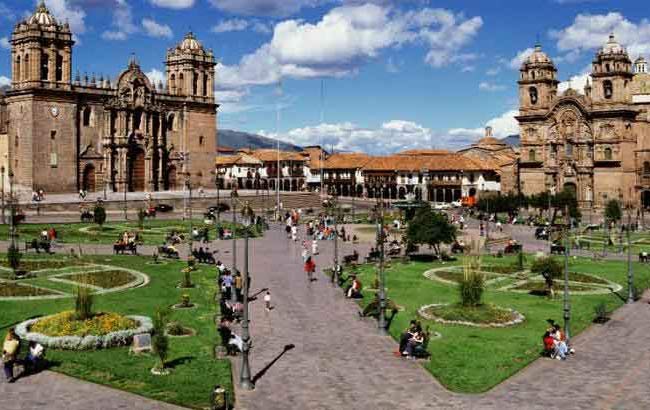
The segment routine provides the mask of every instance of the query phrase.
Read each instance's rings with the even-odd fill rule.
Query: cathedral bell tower
[[[611,34],[608,41],[596,55],[592,65],[593,90],[591,96],[594,103],[608,104],[615,103],[622,103],[626,102],[628,93],[628,86],[633,77],[632,63],[625,49],[616,41],[615,36]]]
[[[206,51],[191,31],[187,34],[182,42],[174,48],[168,50],[166,63],[167,69],[167,90],[170,95],[186,96],[192,99],[205,102],[214,102],[215,61],[214,56],[211,50]]]
[[[74,44],[68,23],[59,24],[46,7],[44,1],[41,1],[32,16],[18,23],[15,27],[10,41],[12,49],[12,88],[17,89],[32,88],[36,87],[69,89],[71,82],[72,48]]]
[[[524,61],[520,69],[520,79],[518,82],[519,87],[520,111],[523,116],[528,111],[548,109],[553,99],[557,93],[558,80],[556,78],[557,70],[551,59],[543,52],[541,46],[538,44],[531,55]]]

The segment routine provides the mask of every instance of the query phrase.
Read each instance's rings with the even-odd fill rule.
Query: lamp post
[[[219,171],[218,168],[215,174],[215,184],[217,192],[217,230],[220,225],[220,213],[221,209],[220,204],[220,184]]]
[[[249,308],[248,304],[249,294],[248,248],[249,230],[250,226],[253,224],[254,214],[248,202],[246,202],[242,210],[242,223],[244,227],[244,238],[245,242],[244,255],[244,264],[243,291],[243,312],[242,335],[243,344],[242,353],[242,362],[240,376],[240,388],[247,390],[253,390],[255,386],[251,378],[249,358],[250,345],[249,322]]]
[[[569,226],[565,228],[564,243],[565,248],[564,257],[564,281],[563,304],[564,326],[564,331],[567,343],[568,345],[570,338],[570,314],[569,291],[569,238],[572,222],[568,212],[568,206],[565,207],[566,219]]]
[[[10,189],[9,195],[10,207],[10,242],[11,240],[10,248],[12,252],[17,253],[18,249],[16,242],[16,220],[15,222],[16,214],[16,201],[14,197],[13,188],[13,184],[14,176],[13,172],[10,168],[8,173]],[[16,277],[16,272],[14,266],[12,266],[14,278]]]
[[[606,212],[607,208],[607,194],[603,192],[603,209],[604,229],[605,237],[603,243],[603,257],[605,257],[606,256],[607,248],[609,241],[608,229],[609,225]]]
[[[193,218],[192,211],[192,188],[191,184],[190,173],[188,172],[185,177],[185,182],[186,188],[188,192],[188,213],[190,224],[189,223],[190,232],[188,244],[189,248],[188,258],[192,256],[193,246],[193,225],[192,216]]]
[[[330,190],[330,196],[329,203],[330,213],[334,218],[334,226],[335,230],[334,243],[334,271],[332,277],[335,287],[338,283],[339,275],[340,266],[339,268],[338,247],[338,238],[339,234],[338,227],[338,207],[337,194],[336,189],[332,186]]]
[[[378,330],[381,335],[387,335],[386,317],[386,303],[385,280],[384,260],[385,256],[384,247],[385,239],[384,228],[383,230],[384,208],[383,203],[378,204],[379,219],[377,223],[377,239],[380,253],[379,258],[379,307]]]
[[[627,274],[628,284],[628,294],[627,303],[634,303],[634,282],[632,260],[632,255],[631,251],[632,247],[631,238],[631,213],[633,206],[631,201],[626,205],[628,215],[627,232],[627,266],[628,270]]]
[[[233,257],[232,262],[232,271],[234,275],[237,270],[237,257],[236,224],[236,202],[238,195],[236,188],[233,184],[231,192],[231,203],[232,221],[233,225],[232,230],[232,253]],[[235,304],[237,301],[237,297],[236,292],[231,292],[231,301]]]
[[[128,220],[127,209],[127,194],[128,184],[128,180],[125,175],[123,186],[124,185],[123,199],[124,215],[125,220]]]
[[[1,165],[0,169],[1,179],[1,191],[2,189],[1,198],[1,214],[2,224],[6,224],[5,213],[5,188],[4,184],[5,178],[5,167]]]

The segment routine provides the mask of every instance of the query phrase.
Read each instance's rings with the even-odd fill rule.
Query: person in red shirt
[[[304,265],[304,270],[310,282],[314,280],[313,278],[313,274],[316,270],[316,266],[311,257],[312,256],[308,257]]]

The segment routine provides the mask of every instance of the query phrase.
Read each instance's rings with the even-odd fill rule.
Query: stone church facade
[[[627,52],[612,35],[609,40],[597,53],[593,61],[590,77],[582,93],[570,88],[561,94],[558,93],[557,69],[549,57],[537,46],[531,56],[521,65],[519,82],[520,115],[516,118],[520,124],[521,146],[519,165],[519,190],[528,195],[543,191],[556,192],[566,189],[574,190],[582,207],[600,207],[610,199],[617,199],[636,208],[650,206],[650,77],[645,60],[640,56],[633,64]]]
[[[142,71],[134,56],[114,83],[108,78],[72,77],[74,40],[68,24],[59,24],[42,2],[32,16],[16,25],[11,38],[12,84],[4,97],[0,96],[0,117],[3,121],[0,151],[4,165],[13,172],[16,189],[24,191],[43,189],[47,192],[74,192],[78,190],[118,192],[129,191],[154,191],[180,189],[188,179],[194,185],[212,186],[213,182],[212,172],[216,147],[216,115],[218,106],[214,99],[215,59],[212,51],[206,50],[190,32],[178,46],[168,50],[166,58],[167,84],[153,84]]]

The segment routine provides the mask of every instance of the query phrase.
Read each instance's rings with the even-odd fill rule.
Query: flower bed
[[[509,290],[516,290],[536,292],[546,292],[546,286],[545,282],[541,281],[528,280],[524,282],[517,284],[509,288]],[[599,288],[595,288],[591,286],[573,283],[569,283],[569,291],[574,292],[589,292],[599,290]],[[562,281],[556,280],[553,285],[554,292],[560,291],[564,289],[564,285]]]
[[[493,273],[500,274],[510,275],[522,271],[517,267],[519,266],[509,265],[502,265],[500,266],[487,266],[481,267],[481,271]]]
[[[42,288],[35,287],[28,285],[17,284],[13,282],[0,282],[0,297],[29,297],[38,296],[55,295],[56,293],[46,289]]]
[[[47,336],[76,336],[97,335],[102,336],[109,333],[128,329],[136,327],[136,323],[132,320],[115,313],[98,313],[88,320],[75,320],[75,311],[67,311],[49,317],[38,322],[33,325],[30,330],[37,333],[41,333]]]
[[[432,304],[420,308],[418,312],[423,318],[435,321],[442,324],[481,327],[507,327],[522,323],[525,319],[523,315],[511,309],[507,309],[489,304],[485,304],[474,307],[466,307],[459,304]]]
[[[50,269],[59,269],[67,267],[84,265],[84,263],[77,260],[71,259],[70,260],[66,259],[59,260],[51,259],[44,259],[40,260],[32,259],[21,259],[20,264],[20,269],[28,271],[34,271]],[[3,267],[7,269],[11,268],[8,261],[5,258],[0,261],[0,267]]]
[[[62,276],[67,280],[84,284],[87,284],[105,289],[117,288],[129,284],[138,278],[127,271],[121,270],[108,270],[106,271],[99,271],[83,273],[79,273]]]
[[[584,283],[591,283],[605,285],[611,284],[606,280],[602,278],[588,274],[576,272],[569,272],[569,281]]]
[[[463,278],[464,272],[460,270],[450,271],[446,271],[436,271],[434,275],[446,281],[457,283]],[[498,278],[500,276],[493,274],[489,273],[485,273],[485,277],[486,281]]]
[[[16,326],[16,333],[21,339],[29,341],[35,341],[46,347],[58,349],[73,350],[87,350],[129,345],[132,341],[134,334],[151,333],[153,329],[153,324],[150,318],[142,316],[126,316],[122,318],[128,320],[132,327],[115,331],[105,332],[100,328],[97,334],[90,334],[63,336],[49,336],[45,334],[34,331],[43,325],[39,325],[39,322],[50,323],[50,320],[60,320],[59,316],[71,313],[72,312],[64,312],[59,314],[25,321]]]

